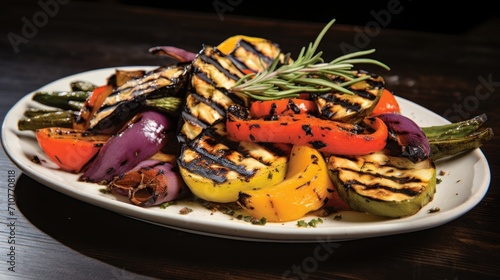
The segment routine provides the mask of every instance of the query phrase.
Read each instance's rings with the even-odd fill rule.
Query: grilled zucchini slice
[[[366,117],[371,114],[379,100],[384,89],[384,79],[380,76],[360,70],[353,73],[355,77],[371,76],[369,79],[353,84],[347,88],[355,94],[347,94],[339,92],[331,92],[311,95],[317,104],[320,116],[326,119],[349,123],[359,123]],[[332,79],[335,82],[339,84],[347,82],[349,81],[344,77],[339,76]]]
[[[327,157],[327,165],[330,177],[334,184],[340,196],[352,209],[377,215],[393,218],[405,217],[415,214],[432,200],[436,191],[436,169],[435,164],[430,158],[415,164],[406,158],[390,156],[388,150],[357,157],[341,157],[332,155]]]
[[[200,52],[192,63],[193,67],[193,71],[184,107],[181,116],[180,130],[178,136],[179,142],[184,143],[193,139],[204,129],[216,122],[225,118],[225,113],[228,106],[234,104],[248,104],[248,100],[239,96],[232,94],[228,89],[234,85],[243,75],[227,56],[212,47],[207,46]]]

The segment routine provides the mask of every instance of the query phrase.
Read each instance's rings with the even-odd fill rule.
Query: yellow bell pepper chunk
[[[322,155],[315,149],[304,146],[294,146],[291,153],[286,176],[284,180],[274,185],[268,186],[261,186],[257,188],[240,192],[238,200],[238,204],[244,208],[250,215],[257,219],[265,218],[269,222],[285,222],[300,219],[310,212],[319,209],[325,205],[335,191],[333,184],[329,177],[325,161]]]
[[[217,49],[226,55],[229,55],[234,49],[238,44],[240,40],[245,40],[251,42],[259,42],[259,41],[263,42],[268,41],[265,39],[256,37],[252,37],[243,35],[236,35],[228,38],[217,46]]]
[[[272,161],[271,165],[267,166],[251,158],[243,159],[241,163],[246,165],[249,170],[255,170],[254,176],[249,177],[223,167],[215,163],[207,163],[206,170],[222,171],[226,179],[224,182],[216,182],[209,178],[191,171],[182,166],[179,166],[180,173],[183,179],[193,194],[199,198],[210,202],[225,203],[235,202],[238,198],[239,192],[253,189],[255,186],[270,185],[276,184],[284,179],[286,175],[288,160],[288,156],[276,156]],[[196,153],[192,150],[188,148],[183,151],[182,156],[189,161],[196,157]],[[261,151],[264,157],[264,152]]]

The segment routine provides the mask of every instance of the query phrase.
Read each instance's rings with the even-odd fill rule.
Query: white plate
[[[406,233],[439,226],[459,217],[477,205],[487,192],[491,177],[488,163],[484,155],[479,149],[445,162],[437,163],[438,171],[443,171],[447,174],[438,176],[442,181],[438,186],[433,201],[416,214],[410,217],[399,219],[385,219],[368,214],[353,212],[342,212],[323,218],[323,222],[314,227],[297,227],[297,222],[277,223],[268,223],[264,225],[254,225],[222,213],[209,211],[202,206],[194,204],[185,205],[179,204],[162,209],[158,207],[144,208],[130,204],[127,200],[110,194],[101,193],[102,186],[77,181],[79,175],[67,173],[52,168],[49,160],[43,154],[37,143],[33,132],[17,130],[17,123],[28,106],[41,106],[31,100],[34,92],[25,96],[7,113],[2,128],[2,142],[4,149],[13,162],[26,174],[42,184],[76,199],[113,211],[120,214],[151,223],[180,230],[200,234],[242,240],[277,242],[309,242],[350,240]],[[84,80],[103,85],[116,68],[107,68],[82,73],[66,77],[44,86],[39,90],[69,90],[69,83],[76,80]],[[422,126],[438,125],[448,123],[444,118],[416,104],[398,97],[403,113]],[[41,165],[30,161],[35,155],[50,164]],[[186,206],[191,207],[194,211],[186,215],[179,214],[179,210]],[[117,67],[121,69],[151,69],[151,67],[136,66],[134,67]],[[431,208],[440,208],[439,212],[429,213]],[[342,219],[333,219],[339,213]],[[305,222],[314,217],[304,217]]]

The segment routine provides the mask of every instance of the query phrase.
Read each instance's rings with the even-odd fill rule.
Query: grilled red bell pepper
[[[77,118],[74,123],[73,126],[74,129],[85,130],[89,127],[90,121],[95,114],[97,110],[101,107],[105,99],[112,93],[113,89],[112,85],[104,85],[95,88],[84,103]]]
[[[99,151],[104,144],[108,140],[110,136],[76,129],[59,127],[47,127],[47,128],[36,129],[36,138],[40,147],[49,158],[63,170],[74,173],[79,173],[91,160]]]
[[[384,89],[382,94],[372,113],[373,116],[375,116],[387,113],[401,113],[401,110],[398,102],[394,94],[390,91],[386,89]]]
[[[322,119],[306,114],[284,115],[279,115],[271,117],[257,118],[251,118],[248,110],[240,106],[234,105],[229,107],[226,124],[226,128],[229,136],[234,139],[240,141],[263,142],[286,143],[297,145],[304,145],[315,148],[322,152],[339,155],[362,155],[381,150],[385,147],[388,135],[388,129],[384,122],[380,119],[376,117],[365,118],[364,123],[370,129],[357,125]]]

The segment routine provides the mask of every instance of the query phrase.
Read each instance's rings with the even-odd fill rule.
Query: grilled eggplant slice
[[[349,123],[359,123],[366,117],[371,114],[381,96],[384,89],[384,79],[380,76],[359,70],[354,72],[354,77],[370,76],[370,78],[360,82],[353,84],[347,88],[355,94],[347,94],[339,92],[332,92],[312,95],[318,106],[320,116],[326,119]],[[343,77],[336,77],[332,80],[340,84],[348,81]]]
[[[96,112],[91,117],[89,126],[89,130],[112,134],[116,132],[125,122],[138,113],[146,99],[158,98],[168,96],[175,96],[180,95],[187,84],[189,79],[190,64],[181,63],[163,67],[159,67],[153,70],[148,72],[142,77],[130,79],[122,85],[116,88],[107,96],[102,104]]]
[[[436,191],[436,168],[434,162],[429,158],[414,164],[408,158],[389,156],[389,151],[383,151],[362,156],[350,157],[328,156],[326,160],[330,177],[338,191],[340,196],[352,209],[381,216],[393,218],[405,217],[415,214],[432,200]]]
[[[246,142],[238,142],[229,140],[225,131],[224,122],[213,125],[205,129],[192,141],[182,146],[181,154],[178,160],[178,164],[181,175],[193,194],[207,201],[224,203],[235,202],[238,198],[238,192],[261,186],[273,185],[285,178],[287,167],[288,153],[276,146]]]

